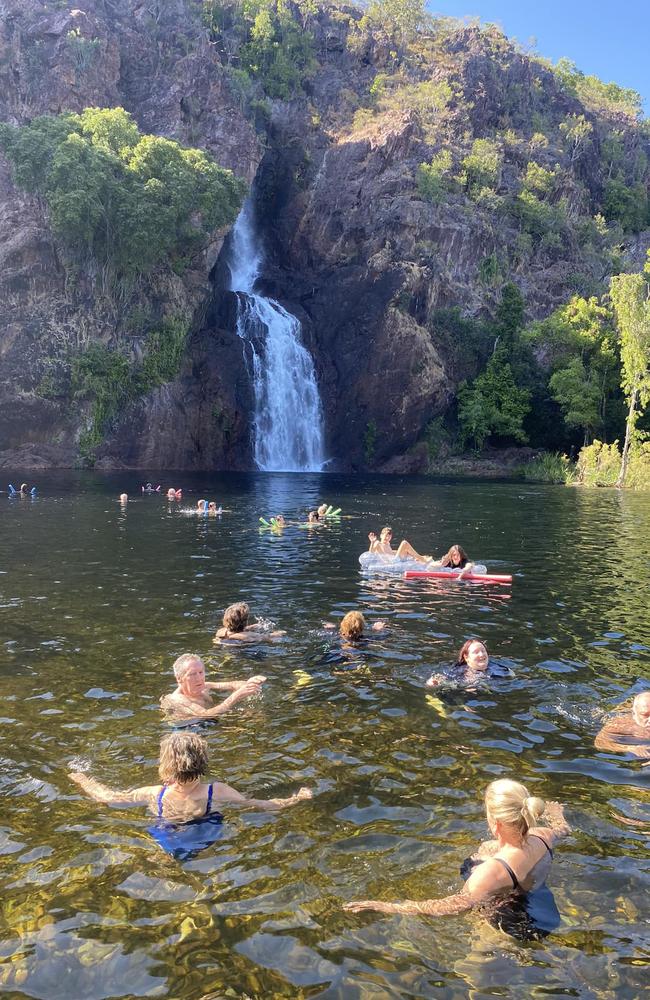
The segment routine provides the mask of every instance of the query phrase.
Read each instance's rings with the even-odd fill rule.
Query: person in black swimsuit
[[[433,916],[459,914],[479,906],[491,921],[510,933],[515,932],[507,920],[499,921],[498,914],[504,912],[504,904],[517,904],[519,912],[527,911],[529,920],[533,918],[538,907],[531,905],[532,915],[527,910],[527,902],[535,903],[535,893],[542,889],[551,864],[552,849],[557,840],[569,834],[570,828],[564,817],[562,806],[556,802],[547,802],[529,795],[524,785],[508,779],[500,779],[490,784],[486,791],[485,802],[488,825],[496,840],[484,843],[466,863],[467,875],[464,888],[459,892],[443,899],[389,903],[377,900],[367,900],[348,903],[344,908],[353,912],[370,909],[385,913],[423,914]],[[536,822],[543,816],[548,825],[537,827]],[[540,935],[549,931],[539,927]]]

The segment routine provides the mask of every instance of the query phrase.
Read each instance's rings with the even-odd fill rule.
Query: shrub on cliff
[[[302,92],[303,84],[315,67],[312,36],[308,26],[318,8],[314,0],[294,0],[293,4],[285,0],[203,0],[203,19],[213,39],[226,50],[234,37],[240,68],[260,82],[269,98],[288,99]]]
[[[21,187],[40,196],[48,206],[52,228],[74,256],[83,259],[91,255],[113,276],[129,280],[148,272],[163,261],[171,263],[186,259],[201,250],[218,229],[234,221],[245,192],[245,183],[215,163],[202,150],[186,148],[169,139],[140,134],[130,115],[121,108],[106,109],[90,108],[81,113],[39,117],[23,127],[0,126],[0,146],[13,164],[15,181]]]
[[[73,356],[70,361],[68,386],[57,395],[67,396],[69,402],[86,401],[90,402],[90,419],[79,440],[79,452],[84,464],[93,465],[94,452],[128,405],[157,387],[173,380],[179,373],[184,352],[189,325],[183,317],[177,316],[165,320],[147,335],[142,359],[134,363],[122,349],[112,349],[100,343],[91,344],[82,352]]]

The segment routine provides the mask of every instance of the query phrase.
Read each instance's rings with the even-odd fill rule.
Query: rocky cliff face
[[[132,113],[141,130],[207,149],[219,163],[251,183],[262,155],[256,132],[231,98],[221,67],[190,4],[180,0],[156,4],[116,0],[88,0],[80,11],[37,0],[4,1],[0,45],[0,119],[19,125],[38,115],[82,110],[86,106],[122,106]],[[146,326],[170,315],[191,315],[195,333],[211,303],[210,273],[221,249],[224,233],[215,233],[212,243],[181,278],[169,270],[155,275],[124,302],[105,292],[101,274],[91,265],[71,281],[50,230],[44,205],[15,188],[7,162],[0,157],[0,298],[3,324],[0,334],[0,463],[7,465],[72,465],[79,460],[77,440],[88,418],[88,404],[45,399],[38,390],[52,360],[96,342],[125,348],[136,358],[141,352]],[[203,338],[192,335],[179,379],[138,402],[97,452],[98,465],[171,468],[242,467],[249,459],[249,397],[240,351],[233,351],[232,336],[224,346],[217,331]],[[79,49],[76,40],[80,35],[93,46]]]
[[[615,124],[624,146],[640,142],[627,120],[607,124],[559,86],[552,72],[499,39],[465,26],[450,32],[403,78],[404,87],[445,82],[450,91],[438,112],[416,102],[376,102],[370,88],[380,74],[396,75],[389,48],[371,34],[349,47],[348,36],[361,17],[355,8],[332,3],[311,22],[317,64],[301,98],[266,101],[266,137],[263,143],[252,124],[260,105],[234,96],[221,45],[212,44],[191,0],[88,0],[81,12],[38,0],[5,0],[0,55],[0,118],[19,124],[38,114],[120,104],[132,113],[141,129],[204,148],[251,183],[268,258],[267,288],[301,319],[306,343],[315,359],[326,418],[328,451],[341,467],[419,468],[425,458],[421,443],[431,420],[447,411],[460,379],[472,373],[472,361],[444,324],[444,311],[454,307],[479,320],[492,314],[505,280],[514,280],[523,292],[530,318],[544,315],[574,292],[600,290],[612,258],[597,231],[581,235],[602,194],[602,144]],[[151,468],[244,468],[250,465],[251,388],[234,328],[232,294],[227,293],[221,232],[188,273],[157,275],[127,308],[102,296],[99,277],[89,269],[72,289],[41,204],[16,189],[6,164],[0,160],[0,290],[5,321],[0,336],[0,462],[73,463],[86,413],[42,397],[37,391],[51,353],[96,341],[141,350],[142,331],[131,322],[135,309],[155,319],[181,311],[194,317],[180,377],[134,404],[96,452],[99,465]],[[457,180],[440,202],[425,198],[417,183],[419,166],[445,147],[456,159],[497,128],[504,134],[498,182],[471,197]],[[507,208],[531,159],[553,176],[555,189],[549,201],[562,206],[563,229],[530,234]],[[590,128],[588,141],[571,145],[564,127],[582,116]],[[93,56],[75,49],[75,32],[94,42]]]

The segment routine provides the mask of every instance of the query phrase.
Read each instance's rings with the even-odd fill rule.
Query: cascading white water
[[[255,462],[262,471],[321,471],[325,463],[323,436],[323,415],[312,358],[301,342],[301,324],[275,300],[256,293],[254,289],[262,264],[261,252],[256,245],[251,202],[247,201],[234,225],[230,258],[231,290],[238,294],[237,333],[242,340],[252,377],[255,401],[253,450]]]

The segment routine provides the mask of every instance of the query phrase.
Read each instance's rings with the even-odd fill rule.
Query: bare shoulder
[[[184,703],[185,700],[180,691],[176,690],[162,696],[160,700],[161,707],[165,708],[177,706]]]
[[[473,870],[466,883],[464,891],[476,902],[492,893],[499,892],[502,888],[511,886],[511,880],[503,865],[493,856],[486,859]]]

